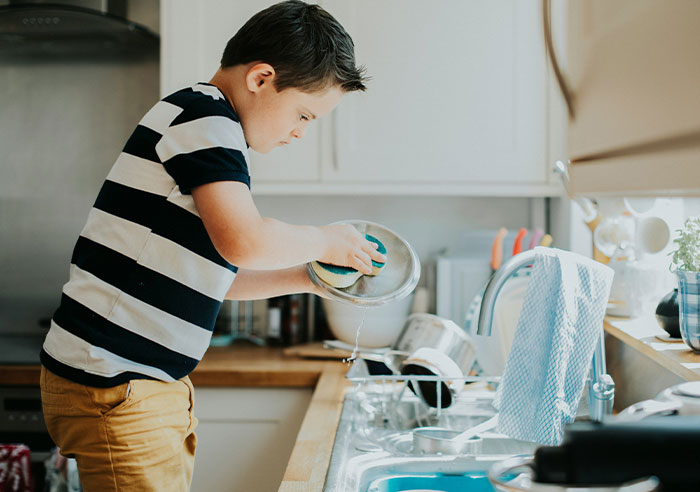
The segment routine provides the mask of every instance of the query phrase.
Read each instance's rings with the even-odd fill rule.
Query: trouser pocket
[[[187,434],[192,433],[198,424],[198,420],[195,415],[195,401],[194,388],[188,376],[186,376],[178,381],[187,388],[189,399],[189,407],[188,411],[189,419],[189,424],[187,430]]]

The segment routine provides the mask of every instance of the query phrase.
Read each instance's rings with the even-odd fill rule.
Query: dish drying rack
[[[465,430],[486,420],[496,414],[493,402],[500,377],[482,376],[465,376],[461,378],[449,378],[436,376],[414,375],[370,375],[364,360],[357,359],[345,378],[354,385],[346,396],[346,405],[351,405],[352,410],[353,426],[359,437],[372,444],[396,454],[411,454],[411,432],[415,427],[435,426],[458,430]],[[436,384],[437,398],[435,407],[430,406],[411,389],[423,382]],[[443,408],[441,404],[441,392],[445,390],[447,384],[454,382],[466,385],[462,391],[455,397],[449,407]]]

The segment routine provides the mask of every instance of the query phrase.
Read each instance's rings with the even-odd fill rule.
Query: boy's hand
[[[386,256],[377,251],[377,244],[367,240],[356,228],[348,224],[342,225],[330,225],[320,227],[325,239],[325,254],[318,260],[326,263],[353,268],[365,274],[372,273],[372,260],[381,263],[386,262]]]

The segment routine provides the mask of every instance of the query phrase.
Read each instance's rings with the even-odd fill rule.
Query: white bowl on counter
[[[391,346],[398,337],[411,310],[413,294],[377,307],[363,307],[323,298],[322,302],[330,330],[337,339],[354,347],[356,340],[358,328],[360,328],[358,343],[359,347],[366,348],[378,348]]]

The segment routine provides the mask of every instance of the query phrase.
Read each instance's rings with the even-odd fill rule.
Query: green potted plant
[[[685,343],[696,352],[700,352],[700,216],[688,218],[685,222],[683,228],[677,231],[679,235],[674,241],[678,247],[672,252],[672,265],[679,280],[679,322],[681,335]]]

